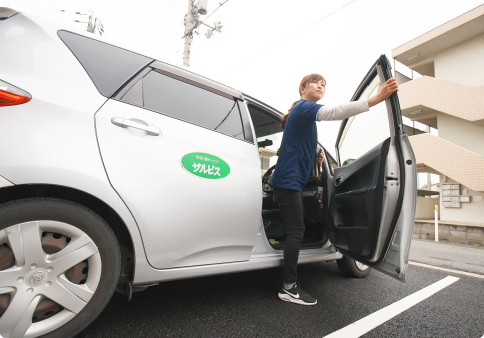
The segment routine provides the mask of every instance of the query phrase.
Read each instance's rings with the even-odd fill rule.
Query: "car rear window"
[[[122,85],[143,68],[154,60],[127,50],[105,43],[70,32],[61,30],[57,34],[83,66],[101,95],[109,97],[119,89]]]

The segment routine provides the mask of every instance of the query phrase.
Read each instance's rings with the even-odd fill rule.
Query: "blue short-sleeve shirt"
[[[273,174],[272,185],[273,187],[297,190],[302,191],[310,176],[311,168],[316,156],[317,140],[316,116],[322,105],[302,100],[293,107],[287,118],[277,164]]]

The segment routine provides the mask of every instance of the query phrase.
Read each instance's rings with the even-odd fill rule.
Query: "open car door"
[[[333,224],[329,236],[330,240],[343,254],[404,282],[415,219],[416,197],[416,163],[414,154],[407,136],[403,131],[402,118],[397,93],[393,93],[390,98],[373,107],[369,111],[342,121],[336,145],[336,150],[339,167],[334,169],[330,205],[330,213]],[[370,97],[376,94],[379,85],[392,77],[390,63],[383,54],[374,64],[354,94],[352,101]]]

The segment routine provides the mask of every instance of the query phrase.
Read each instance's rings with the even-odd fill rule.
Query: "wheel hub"
[[[35,285],[39,283],[40,283],[45,276],[46,275],[44,271],[42,270],[37,270],[37,271],[33,273],[29,279],[29,284],[31,285]]]

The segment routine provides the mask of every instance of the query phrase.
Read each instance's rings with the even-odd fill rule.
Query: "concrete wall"
[[[473,196],[482,196],[483,201],[479,202],[474,201],[471,196],[471,203],[461,203],[461,208],[444,208],[442,204],[442,197],[440,200],[440,220],[443,221],[465,223],[484,225],[484,192],[476,192],[468,188],[468,195]],[[441,186],[440,190],[441,198],[442,196],[442,184],[459,183],[447,177],[447,182],[444,182],[444,178],[442,174],[440,177]],[[461,184],[461,195],[462,193],[462,189],[467,188]],[[466,170],[465,166],[461,170]]]
[[[438,227],[439,242],[447,242],[468,245],[476,245],[484,246],[484,227],[469,226],[465,226],[454,224],[439,224]],[[422,222],[416,222],[415,224],[413,236],[414,239],[435,240],[435,227],[434,223]]]
[[[446,114],[438,113],[437,118],[439,137],[480,155],[484,155],[484,127],[478,125],[462,119],[452,116]],[[484,63],[482,68],[484,71]],[[484,74],[483,76],[483,82],[484,80]],[[484,39],[483,44],[484,46]]]
[[[434,219],[434,213],[435,205],[439,205],[439,209],[440,207],[440,201],[438,198],[418,197],[417,196],[416,218],[417,219]]]
[[[470,86],[480,86],[484,85],[484,34],[470,39],[439,53],[434,56],[435,78],[442,79]]]

